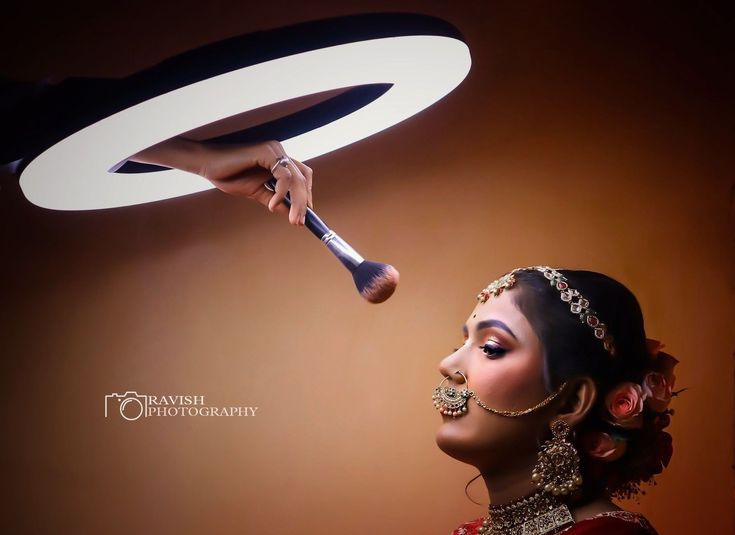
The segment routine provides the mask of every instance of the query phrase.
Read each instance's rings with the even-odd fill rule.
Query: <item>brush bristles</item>
[[[353,273],[353,278],[357,288],[363,298],[372,303],[380,303],[386,301],[394,292],[399,280],[399,272],[391,265],[373,262],[365,260],[357,267]]]

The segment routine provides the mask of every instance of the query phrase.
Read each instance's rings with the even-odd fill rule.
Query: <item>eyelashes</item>
[[[491,339],[483,345],[479,347],[485,354],[488,358],[492,359],[496,359],[502,357],[508,351]]]
[[[507,350],[498,344],[495,340],[491,338],[482,346],[478,346],[488,358],[492,359],[496,359],[500,358],[506,354]],[[453,348],[454,352],[458,351],[460,348],[458,347]]]

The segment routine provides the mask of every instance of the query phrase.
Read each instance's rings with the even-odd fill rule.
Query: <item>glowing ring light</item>
[[[428,107],[453,90],[467,75],[471,62],[468,46],[461,40],[450,35],[400,35],[345,43],[301,52],[239,68],[186,85],[140,102],[89,125],[50,146],[27,165],[21,174],[20,185],[26,197],[37,206],[60,210],[82,210],[111,208],[150,202],[203,191],[214,187],[209,181],[197,175],[175,169],[129,174],[109,172],[111,168],[131,155],[162,141],[210,123],[247,111],[299,97],[335,89],[372,84],[392,84],[389,90],[368,104],[339,119],[281,142],[289,155],[304,161],[343,147],[395,125]]]

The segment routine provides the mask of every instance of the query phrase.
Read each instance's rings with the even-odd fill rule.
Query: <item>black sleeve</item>
[[[123,84],[120,79],[72,77],[55,84],[44,81],[38,82],[19,82],[0,77],[0,165],[20,160],[24,162],[21,166],[44,150],[65,137],[115,111],[126,103],[120,97]]]
[[[39,109],[39,105],[51,84],[45,81],[37,82],[19,82],[0,77],[0,164],[6,164],[23,158],[34,137],[34,133],[40,129]]]

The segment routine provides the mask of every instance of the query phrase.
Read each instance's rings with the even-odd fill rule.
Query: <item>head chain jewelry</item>
[[[271,174],[273,174],[275,170],[279,165],[283,167],[287,167],[289,162],[290,162],[290,158],[284,155],[279,157],[270,169]]]
[[[614,356],[616,352],[612,335],[608,333],[607,326],[599,320],[597,313],[591,308],[588,300],[582,296],[578,290],[570,287],[567,278],[556,269],[545,266],[532,266],[521,268],[517,268],[505,275],[494,281],[478,294],[477,298],[481,303],[485,303],[491,295],[497,297],[503,290],[511,288],[516,282],[515,274],[521,271],[540,271],[551,285],[559,291],[561,300],[569,305],[571,312],[578,316],[581,322],[593,329],[594,336],[602,341],[605,349],[610,355]]]
[[[500,410],[488,406],[472,391],[468,387],[468,378],[459,370],[454,373],[461,375],[464,378],[465,388],[461,391],[453,387],[442,387],[443,383],[451,377],[445,376],[440,383],[435,389],[432,397],[435,408],[445,415],[455,417],[463,415],[468,411],[466,404],[471,396],[477,403],[481,407],[488,411],[502,416],[511,417],[518,417],[532,412],[545,406],[558,396],[562,391],[567,383],[565,382],[554,392],[537,404],[532,407],[526,409],[514,411],[508,410]]]

